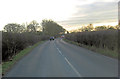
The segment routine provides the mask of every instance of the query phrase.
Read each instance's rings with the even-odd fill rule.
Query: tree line
[[[108,49],[113,51],[117,51],[115,52],[118,53],[118,46],[119,46],[118,42],[119,38],[118,40],[119,34],[118,35],[119,30],[119,26],[118,25],[114,27],[112,26],[98,26],[94,28],[92,24],[89,25],[84,27],[83,27],[76,31],[75,29],[75,31],[68,34],[66,34],[66,39],[76,42],[82,45],[82,44],[85,45],[93,47],[92,46],[99,48],[106,49]]]
[[[86,26],[81,26],[83,27],[76,29],[78,30],[74,30],[71,32],[78,32],[91,31],[100,31],[105,30],[116,29],[120,29],[119,25],[114,26],[108,25],[109,26],[104,25],[102,26],[98,26],[94,27],[93,24],[90,24]]]
[[[55,22],[51,20],[42,20],[41,24],[40,22],[39,24],[38,22],[34,20],[32,21],[28,24],[23,23],[25,24],[10,23],[4,26],[4,30],[2,32],[2,60],[5,61],[11,60],[14,56],[22,50],[26,48],[27,47],[31,46],[36,43],[40,41],[47,40],[48,40],[50,36],[55,36],[56,34],[56,36],[62,33],[64,34],[65,30],[64,28]]]

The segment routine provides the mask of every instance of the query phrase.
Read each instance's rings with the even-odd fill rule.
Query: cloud
[[[43,19],[52,19],[57,22],[64,26],[67,25],[73,26],[74,25],[80,25],[92,23],[96,23],[111,22],[117,22],[118,14],[118,6],[117,2],[120,0],[18,0],[20,1],[14,0],[1,0],[0,3],[0,11],[1,9],[0,19],[1,23],[0,24],[0,30],[5,24],[14,22],[18,23],[29,22],[33,20],[37,20],[39,22]]]
[[[79,24],[83,25],[82,24],[97,23],[113,22],[117,22],[118,16],[118,7],[117,9],[118,5],[117,0],[112,0],[108,2],[108,0],[102,0],[101,2],[93,1],[93,3],[89,4],[81,5],[77,5],[76,7],[78,11],[74,14],[73,15],[72,17],[65,21],[62,21],[63,24],[68,24],[72,25]]]

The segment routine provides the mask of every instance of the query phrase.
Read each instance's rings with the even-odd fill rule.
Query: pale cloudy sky
[[[0,3],[0,31],[6,24],[11,23],[18,23],[23,24],[21,23],[29,22],[33,20],[36,20],[37,22],[41,22],[42,19],[51,19],[57,22],[61,25],[68,29],[68,30],[77,28],[78,26],[85,25],[91,23],[92,23],[96,25],[105,24],[113,25],[117,24],[118,20],[118,1],[120,0],[1,0]]]

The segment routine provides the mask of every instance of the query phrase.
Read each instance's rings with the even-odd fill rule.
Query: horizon
[[[70,26],[63,26],[61,25],[63,28],[70,32],[71,31],[73,31],[79,29],[83,26],[86,26],[90,24],[82,24],[84,25],[80,25]],[[113,26],[119,25],[118,24],[118,22],[112,22],[110,23],[95,23],[97,24],[92,23],[93,25],[93,27],[100,26],[110,26],[108,25]],[[31,21],[28,23],[29,22],[19,23],[16,24],[25,24],[25,27],[27,27],[26,24],[29,24]],[[1,30],[0,28],[0,31],[3,31],[4,30],[4,26]],[[38,24],[41,26],[40,24],[41,22]],[[58,24],[60,25],[59,22]],[[33,21],[33,20],[32,19],[32,21]],[[15,22],[14,21],[14,23],[15,23]],[[9,23],[8,22],[8,24],[9,24]],[[6,25],[7,25],[7,24],[6,23]]]

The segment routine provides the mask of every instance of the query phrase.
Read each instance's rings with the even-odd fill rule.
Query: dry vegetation
[[[88,46],[93,47],[104,49],[109,49],[107,50],[116,51],[114,52],[118,53],[118,30],[112,29],[106,29],[108,30],[94,31],[90,31],[78,32],[74,32],[66,35],[66,39],[72,41],[77,42],[79,44]]]
[[[49,39],[49,37],[53,35],[57,35],[62,32],[62,33],[66,30],[62,28],[63,27],[59,25],[55,22],[51,20],[43,20],[42,24],[41,22],[42,26],[34,20],[25,26],[25,24],[21,24],[23,25],[15,23],[10,23],[6,25],[5,26],[3,31],[2,32],[2,60],[5,61],[12,60],[14,56],[20,52],[22,50],[30,46],[31,46],[40,41],[43,41]],[[53,28],[52,30],[50,29]]]
[[[48,37],[46,36],[39,35],[31,33],[13,33],[3,32],[2,35],[3,36],[2,39],[2,59],[3,61],[10,60],[12,60],[10,59],[18,53],[25,48],[29,46],[31,46],[36,43],[40,41],[48,39]]]

